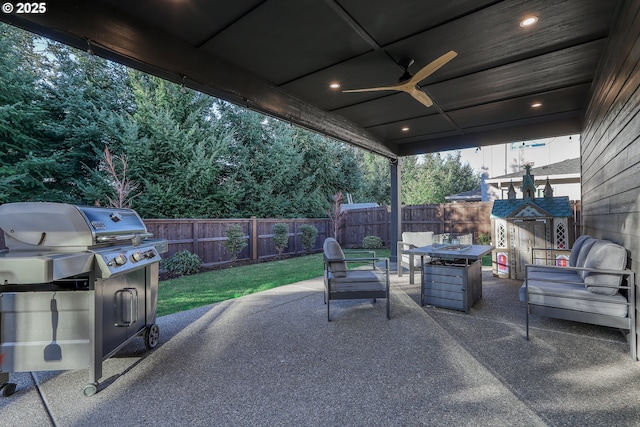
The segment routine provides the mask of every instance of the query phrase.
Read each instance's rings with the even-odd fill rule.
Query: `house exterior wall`
[[[552,188],[554,192],[554,196],[567,196],[571,200],[581,200],[581,188],[580,183],[567,183],[565,184],[552,184]],[[536,178],[536,182],[538,193],[538,197],[542,197],[542,192],[544,189],[545,181]],[[516,191],[516,198],[522,198],[522,193],[520,189],[521,180],[513,180],[513,184]],[[501,194],[500,195],[499,199],[507,199],[508,183],[505,182],[506,185],[499,190],[495,190]]]
[[[581,138],[582,220],[584,234],[611,240],[622,245],[630,251],[630,267],[636,274],[640,273],[640,0],[626,0],[617,15],[608,45],[597,72]]]

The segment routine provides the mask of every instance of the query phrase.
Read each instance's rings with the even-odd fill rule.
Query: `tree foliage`
[[[439,203],[447,202],[444,197],[477,188],[480,184],[480,176],[467,164],[462,164],[460,151],[443,157],[440,153],[426,154],[422,160],[416,156],[402,158],[402,172],[401,176],[402,188],[402,203],[409,205]]]

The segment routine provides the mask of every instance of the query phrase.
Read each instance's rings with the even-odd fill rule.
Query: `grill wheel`
[[[144,341],[145,345],[148,350],[152,350],[156,348],[159,342],[160,330],[158,324],[154,324],[146,328],[144,336]]]

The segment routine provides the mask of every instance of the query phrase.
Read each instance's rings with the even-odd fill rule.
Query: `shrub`
[[[199,272],[202,262],[198,255],[192,253],[187,250],[182,250],[173,255],[172,257],[161,261],[161,267],[171,274],[182,276],[182,275],[193,274]]]
[[[476,242],[481,245],[489,245],[491,241],[491,237],[488,233],[478,232],[476,238]]]
[[[365,249],[379,249],[383,247],[383,242],[381,238],[377,236],[365,236],[362,242],[362,247]]]
[[[232,262],[236,260],[240,252],[247,246],[247,242],[244,238],[244,232],[241,226],[237,224],[234,224],[227,228],[225,233],[227,240],[223,244],[226,250],[230,253]]]
[[[283,250],[288,246],[288,238],[289,230],[288,225],[283,223],[279,223],[274,225],[272,230],[273,234],[274,247],[278,250],[279,255],[281,255]]]
[[[311,252],[315,244],[318,234],[318,230],[315,226],[306,224],[301,226],[300,225],[301,237],[301,241],[306,251],[307,252]]]

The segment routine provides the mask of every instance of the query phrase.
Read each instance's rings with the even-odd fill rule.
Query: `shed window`
[[[568,238],[567,237],[567,222],[566,218],[556,218],[555,221],[556,225],[555,226],[554,235],[555,247],[558,249],[565,249],[568,247],[567,242]]]

